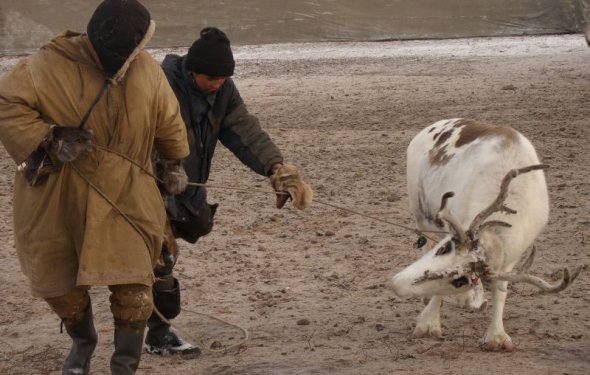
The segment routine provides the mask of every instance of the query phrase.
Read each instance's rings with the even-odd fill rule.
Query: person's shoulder
[[[175,54],[166,54],[161,64],[161,67],[168,73],[173,73],[180,72],[181,68],[181,62],[184,56],[182,56]]]
[[[158,75],[161,74],[160,64],[158,62],[148,51],[142,49],[137,55],[131,66],[131,69],[141,71],[150,75],[154,74]]]
[[[90,58],[83,53],[81,38],[81,34],[67,30],[55,36],[49,41],[43,45],[35,52],[23,59],[23,65],[26,65],[33,75],[59,75],[79,64],[86,64],[90,62]]]
[[[141,50],[137,55],[136,60],[141,62],[142,64],[146,64],[150,65],[159,66],[158,62],[155,59],[149,52],[145,50]]]
[[[38,50],[30,56],[33,59],[66,59],[74,61],[78,61],[83,60],[83,55],[81,46],[82,44],[82,34],[70,30],[66,30],[54,36],[48,41],[41,46],[40,46]]]
[[[233,92],[238,92],[237,86],[236,85],[234,81],[231,77],[227,77],[222,86],[222,88],[228,91]]]
[[[166,54],[163,60],[162,64],[168,64],[172,63],[177,62],[184,57],[185,56],[183,56],[176,54]]]
[[[165,74],[168,80],[171,85],[183,86],[185,84],[183,75],[182,70],[182,63],[184,56],[173,54],[167,54],[164,58],[161,64],[161,67]]]

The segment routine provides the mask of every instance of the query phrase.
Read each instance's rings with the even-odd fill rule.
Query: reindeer
[[[482,308],[486,305],[482,283],[490,287],[492,294],[492,319],[483,339],[483,346],[490,350],[513,350],[513,343],[503,326],[503,313],[507,292],[507,281],[529,282],[547,292],[557,292],[568,286],[581,271],[581,266],[571,274],[565,268],[561,282],[552,285],[532,275],[510,272],[534,242],[548,221],[549,205],[547,189],[542,165],[531,142],[513,128],[489,125],[463,119],[440,120],[414,136],[407,150],[407,184],[410,206],[420,230],[431,237],[421,258],[393,276],[391,286],[398,296],[422,296],[431,298],[417,320],[414,337],[441,336],[440,311],[443,296],[460,294],[471,308]],[[534,254],[533,250],[526,263],[530,266]]]

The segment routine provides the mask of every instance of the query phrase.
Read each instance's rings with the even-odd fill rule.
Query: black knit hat
[[[216,27],[207,27],[200,31],[200,38],[193,43],[188,52],[186,59],[186,66],[188,70],[196,73],[205,74],[214,77],[228,77],[234,74],[235,63],[230,45],[230,41],[225,33]]]
[[[106,74],[110,76],[116,74],[143,39],[149,27],[151,18],[149,11],[138,0],[104,0],[96,9],[87,26],[87,34],[100,60]]]

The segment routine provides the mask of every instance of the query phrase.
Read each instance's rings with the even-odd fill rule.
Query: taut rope
[[[314,202],[363,217],[411,231],[419,236],[423,236],[432,241],[436,240],[426,235],[425,233],[448,233],[444,231],[421,231],[421,230],[372,216],[347,208],[314,198]],[[275,192],[266,190],[258,189],[243,188],[227,186],[214,185],[194,182],[189,182],[188,185],[216,189],[222,189],[246,192],[252,192],[277,195],[290,195],[285,192]],[[123,154],[117,151],[109,149],[103,146],[95,145],[97,148],[107,152],[115,154],[128,161],[153,178],[157,181],[162,182],[159,178],[134,160]]]
[[[105,193],[76,167],[74,163],[67,163],[83,180],[115,209],[132,227],[142,238],[149,249],[149,241],[145,235],[129,216],[124,213]],[[314,202],[327,206],[353,214],[408,230],[420,236],[433,240],[422,231],[415,228],[392,222],[362,213],[357,211],[320,200],[314,198]],[[208,317],[241,330],[244,336],[241,342],[223,348],[219,350],[215,350],[208,347],[202,347],[211,352],[227,351],[240,346],[248,340],[249,334],[246,329],[216,317],[206,314],[191,311],[191,313]],[[225,189],[230,190],[246,192],[254,192],[278,195],[290,195],[285,192],[273,192],[265,190],[223,186],[192,182],[188,182],[188,186],[197,186],[209,188]],[[122,153],[99,145],[93,145],[98,149],[117,155],[134,165],[157,181],[162,182],[158,177],[134,160]],[[192,334],[176,326],[168,319],[154,306],[154,311],[163,321],[171,326],[180,333],[193,338]]]

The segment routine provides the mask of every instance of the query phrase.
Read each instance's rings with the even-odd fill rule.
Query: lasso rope
[[[149,241],[141,230],[133,220],[120,209],[110,198],[72,163],[67,163],[83,180],[115,209],[132,227],[142,238],[149,249]],[[411,231],[416,234],[427,238],[434,241],[431,237],[427,236],[424,231],[420,231],[419,229],[392,222],[343,207],[318,199],[314,199],[314,202],[343,211]],[[211,315],[190,311],[191,313],[205,316],[230,326],[238,328],[243,334],[243,339],[237,343],[218,350],[203,346],[204,349],[210,352],[218,352],[230,350],[234,348],[242,346],[249,338],[249,333],[245,328],[228,322],[224,320]],[[192,182],[187,185],[209,188],[225,189],[230,190],[246,192],[255,192],[267,194],[282,195],[290,195],[286,192],[273,192],[265,190],[223,186]],[[127,161],[134,165],[157,181],[164,182],[143,166],[123,153],[98,145],[93,145],[98,149],[117,155]],[[186,336],[193,337],[191,333],[175,325],[168,319],[154,306],[154,312],[160,319],[180,333]],[[427,231],[430,233],[447,233],[445,232]]]
[[[149,241],[145,235],[133,220],[118,207],[104,192],[76,167],[74,163],[66,163],[66,165],[70,165],[75,172],[96,192],[112,206],[132,227],[142,238],[148,249],[150,248]],[[231,350],[231,349],[242,346],[249,339],[249,334],[247,330],[242,327],[211,315],[191,311],[191,313],[209,317],[210,318],[239,329],[243,334],[243,338],[240,342],[222,348],[218,350],[203,346],[204,349],[210,352],[218,352]],[[160,319],[180,333],[193,338],[193,335],[185,330],[176,326],[168,319],[154,306],[153,311]],[[101,146],[96,147],[116,154],[131,162],[156,179],[158,178],[143,168],[134,161],[122,154],[105,148]]]
[[[353,214],[401,228],[413,232],[419,236],[423,236],[432,241],[436,240],[425,234],[426,233],[449,233],[444,231],[424,231],[397,223],[396,223],[372,216],[347,208],[314,198],[314,202]],[[275,192],[266,190],[234,187],[192,182],[188,182],[188,186],[194,186],[217,189],[222,189],[246,192],[253,192],[277,195],[290,195],[286,192]],[[102,146],[96,145],[97,148],[107,152],[115,154],[128,161],[153,178],[157,181],[163,183],[163,181],[134,160],[119,152]]]
[[[210,345],[202,345],[202,348],[210,352],[225,352],[234,348],[238,348],[248,341],[249,337],[249,333],[246,329],[242,327],[222,319],[209,314],[202,313],[190,310],[184,309],[185,312],[189,312],[196,315],[204,316],[222,323],[229,326],[234,327],[241,331],[243,335],[243,337],[240,342],[218,349],[212,349]],[[174,324],[168,319],[154,306],[154,311],[159,318],[167,324],[173,327],[175,331],[185,336],[189,337],[194,338],[193,334],[179,327]],[[203,344],[202,340],[198,340]]]

